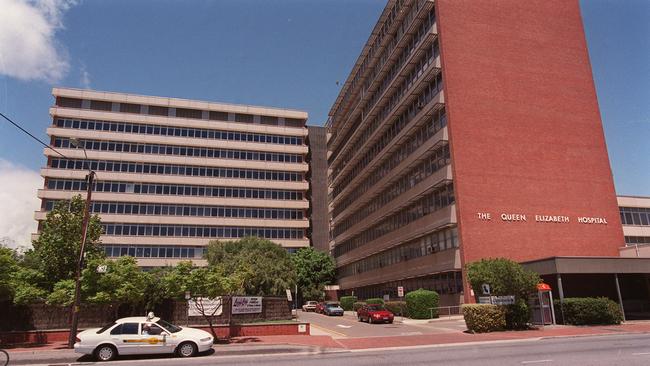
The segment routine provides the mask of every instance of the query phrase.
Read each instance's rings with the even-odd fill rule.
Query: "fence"
[[[433,318],[433,310],[437,308],[437,313],[439,317],[443,316],[447,316],[450,317],[456,315],[461,315],[461,306],[442,306],[444,307],[430,308],[429,307],[430,313],[430,318]]]

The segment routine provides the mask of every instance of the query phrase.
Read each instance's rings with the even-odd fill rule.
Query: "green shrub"
[[[381,298],[371,298],[364,301],[368,304],[384,304],[384,300]]]
[[[466,304],[461,307],[466,325],[469,331],[475,333],[482,333],[503,330],[506,326],[505,308],[499,306],[487,304]]]
[[[342,308],[346,311],[350,311],[353,310],[353,304],[357,301],[357,297],[355,296],[344,296],[340,298],[340,304]]]
[[[367,303],[365,302],[355,302],[354,301],[352,310],[356,312],[359,309],[364,305]]]
[[[438,313],[439,295],[434,291],[419,289],[418,290],[407,293],[405,297],[407,307],[407,311],[411,318],[416,319],[438,318]]]
[[[396,315],[409,317],[407,309],[407,306],[405,301],[386,301],[384,304],[386,308],[394,314]]]
[[[620,324],[623,319],[623,315],[618,304],[610,299],[602,296],[597,298],[565,298],[561,306],[561,311],[564,316],[564,324],[582,325],[605,324]]]
[[[516,300],[515,304],[506,306],[505,308],[506,316],[506,329],[524,329],[528,328],[528,324],[530,320],[531,316],[531,310],[524,299],[520,298]]]

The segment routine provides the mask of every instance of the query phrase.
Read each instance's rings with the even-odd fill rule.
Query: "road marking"
[[[310,326],[318,329],[325,332],[334,334],[341,337],[347,337],[347,335],[321,326],[311,323]]]
[[[554,361],[549,359],[546,359],[542,360],[537,360],[523,361],[520,363],[525,364],[544,363],[548,362],[550,362]]]
[[[645,352],[643,353],[634,353],[631,355],[650,355],[650,352]]]
[[[343,328],[347,329],[353,327],[349,325],[344,325],[338,324],[337,327]]]

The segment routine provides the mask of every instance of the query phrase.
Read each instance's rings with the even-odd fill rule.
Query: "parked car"
[[[323,302],[319,302],[316,306],[315,310],[314,311],[319,314],[322,314],[324,311],[325,303]]]
[[[338,303],[326,303],[324,307],[323,312],[325,315],[332,316],[332,315],[339,316],[343,316],[344,314],[344,310],[342,309]]]
[[[307,301],[307,303],[302,306],[302,310],[305,312],[311,311],[315,311],[316,307],[317,307],[318,303],[317,301]]]
[[[211,349],[213,342],[213,338],[211,334],[205,331],[193,328],[176,326],[149,313],[148,317],[130,317],[120,319],[101,328],[88,329],[77,334],[74,350],[78,353],[92,355],[99,361],[110,361],[120,355],[175,353],[180,357],[191,357],[199,353]]]
[[[393,323],[394,318],[394,314],[388,310],[381,304],[366,304],[357,310],[357,316],[359,321],[367,321],[369,324],[382,322]]]

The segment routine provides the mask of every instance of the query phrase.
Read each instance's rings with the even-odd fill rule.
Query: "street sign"
[[[191,295],[190,291],[185,291],[185,299],[187,300],[191,299]]]
[[[481,285],[482,289],[482,293],[485,295],[490,295],[491,293],[491,289],[489,284],[485,283]]]
[[[491,296],[491,303],[495,305],[513,305],[515,302],[515,296],[513,295],[509,295],[505,296]]]
[[[107,271],[107,265],[99,265],[97,268],[97,273],[106,273]]]
[[[286,289],[286,293],[287,299],[288,302],[292,302],[293,301],[292,296],[291,290],[290,289]]]
[[[398,297],[404,297],[404,290],[403,286],[399,286],[397,287]]]

